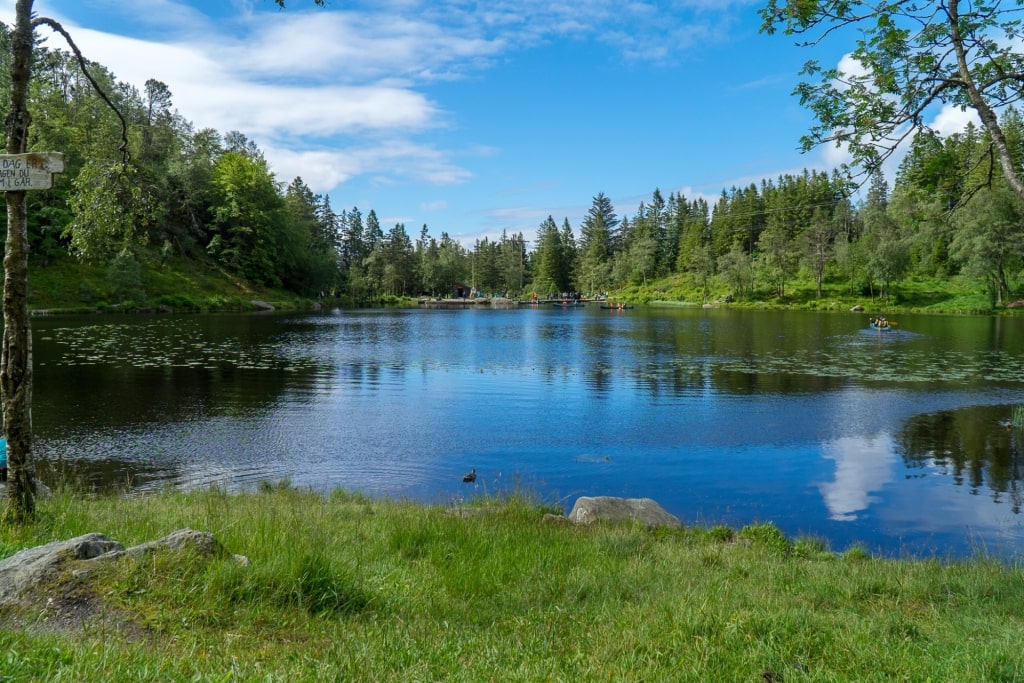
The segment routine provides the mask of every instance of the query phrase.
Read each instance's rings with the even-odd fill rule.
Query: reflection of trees
[[[696,365],[677,365],[666,368],[637,368],[632,373],[636,386],[645,389],[652,398],[666,395],[673,396],[679,396],[703,390],[706,385],[707,367]]]
[[[715,389],[728,394],[750,395],[770,393],[786,394],[823,392],[845,388],[849,383],[845,377],[826,376],[800,373],[767,372],[759,373],[737,371],[730,368],[716,367],[711,375]]]
[[[63,433],[69,426],[65,415],[72,415],[74,421],[93,429],[107,425],[175,422],[215,406],[220,414],[245,415],[271,407],[287,389],[313,380],[311,370],[284,372],[278,370],[244,369],[227,366],[211,368],[166,367],[159,368],[94,366],[48,367],[37,372],[35,395],[34,428],[44,436],[50,432]]]
[[[57,459],[43,458],[38,461],[36,469],[39,480],[52,487],[67,483],[73,490],[86,491],[98,490],[103,491],[120,490],[127,491],[168,479],[168,467],[166,463],[152,465],[142,462],[119,459],[98,459],[67,461]]]
[[[957,485],[967,484],[973,493],[978,493],[986,484],[993,493],[993,499],[999,503],[1004,495],[1009,498],[1014,513],[1020,513],[1024,499],[1022,488],[1022,436],[1019,430],[1008,430],[1000,423],[1010,415],[1008,406],[974,406],[957,410],[920,415],[908,420],[896,439],[898,450],[908,466],[945,468]]]

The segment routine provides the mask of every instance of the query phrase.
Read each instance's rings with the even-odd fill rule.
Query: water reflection
[[[42,469],[71,471],[93,486],[254,486],[261,481],[283,479],[322,490],[339,487],[435,502],[494,492],[514,481],[525,482],[544,497],[570,505],[579,494],[651,496],[687,522],[743,524],[769,519],[791,534],[806,533],[893,553],[919,546],[941,552],[970,552],[973,533],[1024,551],[1018,532],[1021,437],[999,424],[1024,397],[1024,320],[905,316],[897,332],[868,331],[863,316],[820,313],[638,309],[616,316],[589,309],[533,310],[365,310],[306,315],[51,319],[34,320],[36,454]],[[474,487],[463,486],[460,475],[474,467],[481,475]]]
[[[822,456],[835,463],[834,481],[818,485],[829,512],[830,519],[840,521],[855,521],[858,513],[864,511],[879,500],[874,494],[880,491],[895,478],[895,466],[897,458],[893,452],[893,444],[888,435],[883,434],[873,437],[846,437],[824,442],[822,446]]]
[[[969,487],[971,494],[977,494],[987,487],[995,502],[1007,502],[1015,515],[1021,512],[1022,493],[1021,489],[1022,473],[1021,455],[1024,430],[1005,427],[1012,413],[1012,406],[972,406],[956,410],[919,415],[908,420],[898,436],[898,451],[910,467],[926,470],[950,477],[955,484]]]

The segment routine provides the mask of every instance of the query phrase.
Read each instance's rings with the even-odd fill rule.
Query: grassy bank
[[[884,313],[989,314],[1015,313],[1021,310],[1006,307],[1011,301],[1006,301],[999,305],[993,302],[982,283],[962,277],[945,279],[908,279],[900,282],[885,296],[854,292],[843,282],[827,282],[820,298],[814,281],[796,278],[788,284],[785,296],[779,297],[764,291],[756,291],[741,297],[734,297],[729,306],[740,308],[817,310],[826,311],[849,311],[857,305],[869,312]],[[696,305],[725,302],[732,293],[726,288],[718,287],[705,293],[703,289],[695,286],[690,276],[678,275],[643,286],[628,286],[614,293],[614,298],[642,304],[673,305]]]
[[[306,307],[310,301],[284,290],[257,286],[234,277],[203,259],[191,260],[139,248],[130,262],[84,263],[64,253],[31,260],[29,272],[29,308],[57,312],[92,312],[167,308],[178,311],[250,310],[252,300],[263,300],[283,309]],[[826,279],[820,298],[815,283],[804,274],[787,283],[784,297],[761,288],[738,296],[722,283],[715,280],[706,292],[692,274],[678,274],[642,285],[626,285],[609,293],[612,300],[640,304],[701,306],[705,303],[721,303],[732,297],[730,306],[742,308],[848,311],[856,305],[872,313],[925,313],[986,314],[1016,313],[1024,309],[1005,305],[1020,302],[1024,293],[998,305],[992,301],[982,282],[962,277],[940,278],[908,278],[893,285],[885,296],[852,290],[847,282]],[[416,306],[416,299],[381,296],[376,305]],[[1020,293],[1020,283],[1014,282],[1016,292]]]
[[[953,563],[875,559],[858,550],[833,555],[815,541],[786,539],[771,525],[653,532],[630,525],[582,527],[544,521],[542,509],[515,499],[464,514],[453,508],[375,501],[338,492],[326,498],[281,486],[250,494],[169,493],[133,498],[57,496],[41,503],[40,522],[27,530],[0,529],[0,553],[97,530],[127,545],[153,540],[183,526],[212,531],[229,551],[249,557],[248,568],[228,559],[205,562],[162,555],[114,563],[109,570],[93,572],[76,588],[102,602],[104,614],[128,615],[119,625],[106,618],[73,633],[52,627],[45,604],[19,615],[26,626],[0,628],[0,680],[97,681],[353,680],[692,681],[1024,681],[1024,582],[1021,569],[981,558]]]
[[[208,263],[177,258],[158,259],[151,254],[140,252],[138,263],[120,269],[113,265],[79,261],[67,255],[59,255],[43,261],[35,260],[29,266],[29,307],[35,311],[50,311],[55,313],[128,311],[165,308],[180,311],[218,311],[251,309],[253,300],[265,301],[279,308],[291,309],[304,305],[302,299],[293,293],[278,289],[257,286],[234,277]]]

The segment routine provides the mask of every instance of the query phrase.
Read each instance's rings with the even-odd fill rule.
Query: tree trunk
[[[4,283],[2,305],[4,327],[0,355],[0,396],[7,447],[8,467],[8,518],[19,523],[34,517],[34,489],[31,451],[32,441],[31,413],[32,379],[31,337],[27,298],[28,249],[26,195],[24,191],[6,192],[8,226],[4,262]],[[33,45],[33,33],[31,25],[32,0],[17,0],[15,28],[12,37],[10,108],[5,121],[7,154],[17,154],[26,152],[30,117],[27,107],[27,94]]]
[[[1024,183],[1015,164],[1003,131],[998,121],[998,115],[989,105],[982,95],[970,71],[970,66],[959,22],[959,0],[951,0],[948,4],[948,10],[950,30],[962,84],[972,106],[978,114],[984,128],[989,133],[996,156],[1004,173],[1005,180],[1010,187],[1019,197],[1024,198]]]

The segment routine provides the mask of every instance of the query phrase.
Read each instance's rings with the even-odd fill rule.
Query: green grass
[[[36,260],[29,264],[29,305],[32,310],[46,310],[59,313],[148,310],[164,307],[181,312],[225,310],[249,310],[254,299],[267,301],[281,308],[293,308],[300,305],[300,297],[286,291],[254,286],[213,267],[206,262],[174,258],[161,262],[141,250],[138,257],[145,261],[138,286],[129,291],[119,290],[106,264],[83,262],[66,255],[51,257],[44,262]]]
[[[787,539],[770,523],[734,530],[723,527],[649,531],[634,525],[577,526],[543,521],[543,509],[521,498],[487,502],[471,515],[454,514],[451,508],[374,500],[341,492],[325,497],[280,485],[247,494],[169,492],[139,497],[83,497],[62,493],[40,503],[39,521],[28,529],[0,528],[0,548],[6,556],[19,548],[96,530],[129,545],[159,538],[183,526],[212,531],[230,552],[248,556],[252,565],[158,554],[142,560],[123,560],[89,577],[108,612],[132,615],[135,627],[118,637],[102,623],[71,634],[39,627],[0,628],[0,680],[113,681],[335,680],[570,681],[761,681],[767,671],[791,681],[1024,681],[1024,576],[1019,568],[982,557],[960,562],[877,559],[858,548],[835,554],[818,539]]]
[[[787,284],[785,296],[781,297],[759,288],[745,297],[736,299],[729,305],[742,308],[795,309],[830,311],[848,311],[855,306],[862,306],[866,311],[892,313],[922,312],[927,313],[984,314],[1010,312],[1003,308],[994,306],[981,283],[959,277],[946,279],[930,278],[908,278],[895,284],[887,297],[865,295],[852,292],[843,282],[827,281],[819,299],[814,282],[806,277],[799,277]],[[636,303],[674,306],[687,305],[702,305],[704,301],[703,291],[695,287],[691,277],[684,275],[675,275],[644,287],[633,285],[625,287],[613,293],[615,298]],[[709,303],[722,304],[731,291],[717,282],[708,294]],[[1019,290],[1015,298],[1024,298]]]

